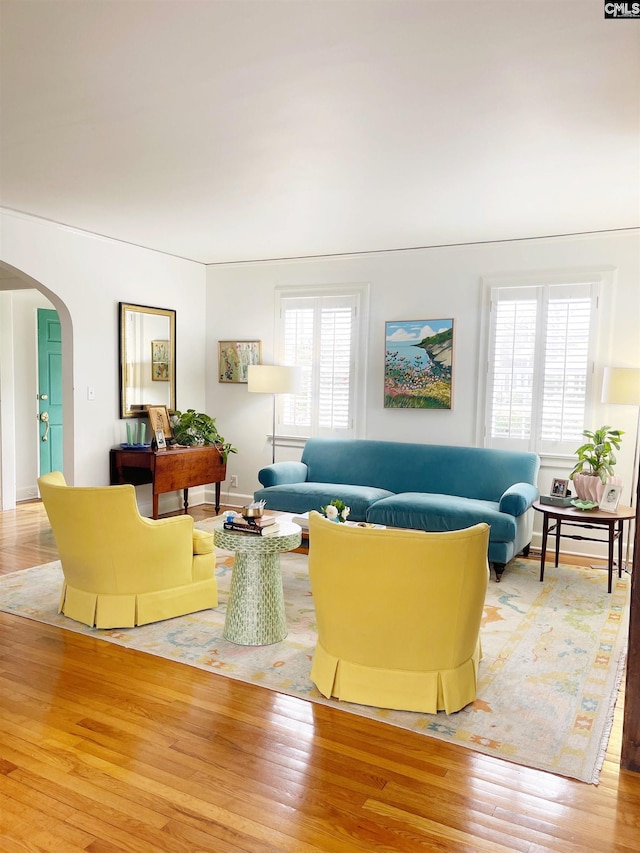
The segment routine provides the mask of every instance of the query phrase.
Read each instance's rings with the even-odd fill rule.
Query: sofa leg
[[[505,564],[493,563],[492,564],[496,577],[496,583],[499,583],[506,566]]]
[[[522,554],[526,559],[529,555],[530,551],[531,543],[528,543],[524,548],[522,551]]]

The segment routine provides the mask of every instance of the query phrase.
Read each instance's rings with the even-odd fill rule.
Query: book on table
[[[260,526],[238,522],[235,519],[230,522],[224,521],[223,528],[229,531],[243,533],[250,535],[254,535],[266,537],[276,535],[280,530],[280,525],[274,522],[267,525]]]
[[[308,532],[309,528],[309,511],[301,514],[296,515],[292,518],[292,522],[300,526],[304,532]]]
[[[265,515],[254,518],[246,518],[240,515],[237,515],[230,520],[239,526],[257,528],[264,528],[273,525],[276,521],[276,517],[272,515]]]

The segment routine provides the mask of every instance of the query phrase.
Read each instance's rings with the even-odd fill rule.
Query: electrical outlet
[[[233,488],[238,488],[238,479],[237,475],[231,475],[230,480],[230,487]]]

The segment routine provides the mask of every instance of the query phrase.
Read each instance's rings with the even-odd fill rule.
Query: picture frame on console
[[[623,489],[622,485],[614,484],[607,484],[598,508],[603,511],[615,513],[617,511]]]
[[[552,483],[551,490],[550,494],[556,497],[566,497],[568,494],[569,481],[566,479],[553,478]]]
[[[220,340],[218,344],[218,382],[223,383],[248,383],[248,366],[261,364],[261,340]]]
[[[152,434],[157,437],[157,432],[162,431],[164,441],[173,438],[173,434],[167,407],[162,405],[151,405],[147,407],[147,413],[149,418]]]

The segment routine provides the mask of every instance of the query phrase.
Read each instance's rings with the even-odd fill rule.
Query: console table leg
[[[215,507],[216,515],[219,515],[220,511],[220,502],[221,486],[221,482],[219,481],[215,483]]]
[[[184,509],[186,515],[188,508],[188,488],[185,488],[183,492],[184,504]]]

